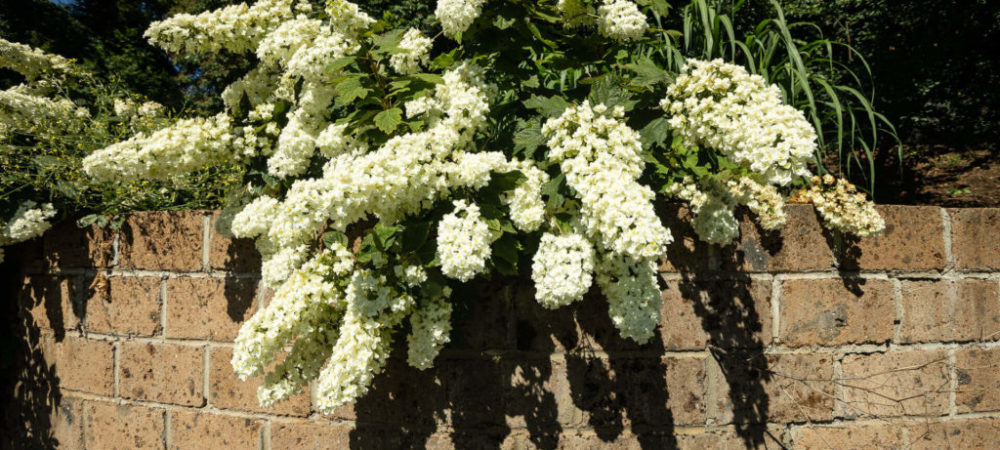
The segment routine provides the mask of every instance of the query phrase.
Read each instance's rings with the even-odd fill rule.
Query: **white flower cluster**
[[[762,77],[749,74],[744,68],[717,59],[710,62],[691,60],[683,71],[668,88],[667,95],[660,106],[671,115],[669,122],[670,128],[690,146],[706,146],[719,152],[734,163],[742,165],[763,176],[767,184],[785,186],[795,178],[809,175],[807,164],[816,149],[817,134],[801,111],[783,103],[780,90],[775,85],[768,85]]]
[[[129,98],[120,99],[116,98],[113,103],[113,107],[116,115],[123,119],[132,121],[137,119],[144,118],[154,119],[162,117],[165,109],[164,106],[156,102],[150,101],[138,103]]]
[[[56,132],[77,131],[84,127],[86,119],[90,117],[89,113],[86,109],[77,107],[70,99],[53,99],[32,94],[28,86],[19,85],[0,92],[0,121],[14,130],[31,131],[31,134],[47,135]]]
[[[542,126],[542,133],[548,137],[549,158],[559,163],[568,185],[575,190],[581,201],[581,222],[592,239],[596,239],[602,249],[644,260],[655,259],[665,254],[666,245],[673,241],[670,232],[662,225],[653,208],[652,201],[655,195],[652,190],[637,181],[643,170],[642,149],[639,134],[620,120],[624,115],[624,110],[617,108],[609,114],[604,104],[591,107],[587,101],[578,106],[567,108],[560,117],[550,119]]]
[[[882,232],[885,226],[884,220],[875,208],[873,203],[867,200],[864,194],[857,191],[854,185],[843,179],[836,179],[827,173],[821,178],[816,176],[811,177],[811,187],[796,194],[798,198],[812,203],[828,227],[861,237],[873,236]]]
[[[602,5],[598,7],[598,17],[597,21],[599,34],[618,41],[631,41],[640,39],[646,31],[647,25],[646,17],[634,2],[627,0],[603,0]]]
[[[442,273],[447,276],[464,282],[472,279],[475,275],[484,271],[488,260],[491,254],[491,235],[488,225],[481,219],[479,207],[474,204],[469,204],[464,200],[455,200],[453,212],[445,215],[439,223],[437,241]]]
[[[582,299],[591,287],[595,262],[595,254],[593,246],[585,237],[577,233],[558,235],[548,232],[542,235],[538,249],[533,258],[532,275],[536,291],[536,299],[544,308],[553,309],[565,306]]]
[[[359,9],[357,4],[343,0],[330,0],[327,4],[326,11],[329,17],[329,21],[333,29],[355,38],[377,21]]]
[[[645,344],[654,336],[655,327],[660,323],[661,294],[657,281],[657,266],[654,260],[638,260],[626,255],[608,253],[600,256],[597,266],[597,282],[609,302],[609,316],[622,337],[634,340],[640,344]]]
[[[30,82],[43,76],[58,76],[72,71],[71,61],[57,55],[50,54],[27,45],[8,41],[0,38],[0,69],[8,69],[20,73]]]
[[[234,354],[232,362],[236,374],[242,379],[261,374],[274,359],[276,354],[295,337],[309,331],[313,322],[313,316],[323,312],[323,305],[337,305],[344,302],[343,295],[333,282],[326,279],[332,274],[345,274],[334,270],[338,264],[336,252],[325,252],[316,256],[301,268],[293,273],[286,282],[279,287],[266,307],[258,311],[242,326],[234,343]]]
[[[732,242],[739,234],[739,224],[733,212],[737,204],[737,200],[724,184],[712,178],[708,177],[702,180],[703,191],[690,180],[687,176],[682,183],[676,183],[668,187],[667,194],[689,202],[693,216],[691,223],[693,229],[702,241],[713,244],[724,245]]]
[[[481,13],[486,0],[438,0],[435,11],[435,15],[440,22],[445,35],[452,38],[456,37],[469,28],[469,27]]]
[[[739,203],[744,205],[757,216],[759,225],[765,230],[777,230],[784,226],[786,219],[784,208],[784,200],[780,194],[774,186],[760,184],[748,177],[741,177],[738,181],[734,180],[726,181],[729,191]]]
[[[528,161],[519,161],[511,168],[519,170],[526,176],[523,182],[511,192],[504,194],[503,201],[510,209],[510,219],[519,230],[526,232],[534,232],[544,223],[545,205],[541,197],[541,187],[549,181],[549,175]]]
[[[45,233],[52,225],[47,221],[57,214],[52,204],[37,205],[34,201],[26,201],[20,205],[11,218],[5,223],[0,219],[0,247],[17,243],[38,237]],[[3,262],[3,249],[0,248],[0,262]]]
[[[390,66],[397,72],[401,74],[410,74],[419,72],[422,66],[426,66],[429,61],[429,52],[433,43],[432,39],[423,36],[419,30],[411,28],[403,35],[398,47],[404,52],[393,54],[390,58]]]
[[[153,44],[171,52],[200,53],[214,53],[223,49],[236,53],[244,53],[254,50],[261,39],[269,32],[292,16],[292,0],[259,0],[249,7],[243,3],[229,6],[195,15],[189,14],[176,14],[165,20],[152,23],[144,34]]]
[[[450,341],[452,305],[448,300],[451,293],[447,291],[441,296],[430,298],[410,316],[411,332],[408,336],[408,363],[413,367],[422,370],[432,367],[434,360],[440,352],[444,345]]]
[[[148,135],[140,133],[134,137],[94,152],[83,160],[84,170],[90,175],[104,179],[125,181],[142,178],[167,179],[217,163],[230,161],[233,157],[232,144],[233,139],[231,118],[224,113],[208,118],[195,118],[179,120],[173,125]]]

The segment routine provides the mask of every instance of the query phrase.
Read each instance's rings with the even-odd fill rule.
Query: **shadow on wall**
[[[21,292],[22,280],[18,255],[29,253],[23,250],[31,244],[22,244],[4,249],[10,259],[0,265],[0,290],[3,294],[0,303],[0,318],[0,398],[3,403],[0,425],[0,448],[22,449],[41,449],[56,448],[67,443],[59,441],[52,419],[63,414],[63,420],[80,420],[71,404],[65,404],[59,388],[59,381],[54,362],[46,360],[43,345],[50,345],[26,312],[29,307],[44,307],[46,316],[54,328],[64,329],[63,324],[72,318],[64,316],[61,306],[62,288],[56,283],[41,283],[31,286],[27,292]],[[62,331],[51,339],[62,340],[66,332]],[[40,304],[28,304],[32,300]]]
[[[509,446],[510,440],[529,441],[538,448],[557,448],[561,438],[573,440],[580,430],[592,430],[592,435],[577,441],[580,446],[607,444],[627,436],[646,449],[678,448],[677,426],[703,427],[706,419],[706,364],[696,351],[688,358],[664,357],[664,340],[656,337],[643,347],[619,337],[607,314],[607,304],[596,288],[580,303],[554,311],[544,310],[535,300],[530,278],[476,283],[454,293],[456,308],[452,341],[432,369],[421,373],[405,364],[405,345],[399,345],[386,371],[376,378],[373,389],[353,407],[358,426],[351,434],[351,448],[419,448],[442,445],[463,448],[497,448]],[[757,312],[749,275],[739,275],[722,280],[686,275],[672,282],[700,319],[710,353],[720,368],[730,398],[716,400],[729,416],[717,423],[729,423],[747,447],[759,447],[771,441],[766,432],[769,402],[764,386],[770,379],[761,333],[761,312]],[[436,432],[443,425],[451,426],[447,438]],[[673,261],[695,260],[688,255]],[[670,327],[670,316],[662,320]]]

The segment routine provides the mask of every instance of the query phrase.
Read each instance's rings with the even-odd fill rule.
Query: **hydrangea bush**
[[[407,329],[408,363],[426,369],[449,339],[452,287],[477,277],[530,272],[539,304],[552,310],[580,300],[595,285],[607,299],[609,317],[622,336],[646,344],[661,318],[657,267],[673,237],[653,206],[668,199],[690,203],[696,233],[707,242],[726,245],[739,233],[733,210],[744,204],[767,230],[782,227],[787,195],[815,203],[825,223],[838,231],[863,236],[878,233],[884,225],[872,204],[843,181],[813,180],[809,164],[816,151],[816,132],[801,112],[783,103],[779,90],[740,67],[723,61],[688,60],[679,74],[663,69],[661,58],[678,52],[672,33],[653,27],[669,9],[665,1],[596,0],[438,0],[434,29],[393,29],[346,0],[331,0],[322,7],[290,0],[261,0],[196,15],[179,15],[154,24],[145,35],[166,50],[198,54],[226,51],[254,56],[259,64],[222,93],[226,111],[212,117],[190,118],[99,150],[83,161],[86,172],[98,177],[123,181],[147,178],[164,180],[217,164],[238,164],[246,169],[245,181],[219,224],[237,237],[254,238],[262,257],[262,282],[275,290],[274,298],[243,325],[236,340],[232,365],[241,378],[264,376],[258,397],[265,406],[294,395],[315,379],[319,410],[327,413],[362,396],[386,362],[398,329]]]
[[[211,204],[225,185],[237,180],[236,170],[213,169],[173,180],[169,184],[151,182],[141,168],[107,183],[83,173],[81,160],[92,151],[139,133],[153,133],[173,121],[161,104],[141,99],[113,83],[99,80],[72,61],[28,46],[0,39],[0,70],[9,71],[14,85],[0,90],[0,262],[4,261],[2,247],[40,236],[58,216],[84,215],[81,224],[108,224],[108,216],[131,210],[167,207],[203,207]],[[178,125],[158,132],[173,133],[171,140],[187,137],[197,145],[196,136],[184,133],[184,129],[201,130],[204,121],[195,118],[197,125],[187,128]],[[189,162],[189,168],[196,171],[203,167],[204,161]],[[121,215],[111,225],[121,224]],[[228,123],[222,129],[228,132]]]

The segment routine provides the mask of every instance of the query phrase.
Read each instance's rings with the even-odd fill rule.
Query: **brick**
[[[534,299],[534,291],[530,280],[525,280],[524,289],[520,289],[515,293],[514,304],[516,323],[516,348],[520,350],[537,351],[548,353],[554,351],[624,351],[649,353],[650,356],[659,354],[656,343],[643,346],[629,339],[623,339],[609,318],[607,301],[600,293],[599,287],[593,286],[583,299],[571,305],[554,310],[545,309]]]
[[[108,283],[102,293],[98,290],[92,291],[89,299],[86,304],[86,329],[91,332],[124,334],[142,336],[150,336],[159,333],[161,324],[160,279],[153,277],[116,277],[104,277],[102,283]]]
[[[810,449],[827,448],[902,448],[906,446],[902,428],[898,424],[886,423],[876,423],[874,424],[855,424],[840,426],[810,426],[798,427],[793,431],[794,441],[794,448]]]
[[[667,247],[667,256],[660,264],[659,268],[660,272],[682,272],[686,273],[704,271],[710,269],[709,264],[710,245],[700,240],[690,225],[691,214],[688,208],[680,203],[667,203],[657,205],[658,216],[662,218],[664,226],[672,233],[673,241]]]
[[[943,350],[925,351],[892,351],[881,353],[846,355],[842,361],[842,371],[844,379],[844,401],[846,414],[851,417],[858,416],[886,417],[891,416],[938,416],[948,413],[950,382],[947,353]]]
[[[515,366],[510,382],[514,390],[508,395],[518,397],[507,404],[519,407],[513,410],[526,417],[508,423],[515,425],[525,424],[531,429],[532,417],[554,400],[557,416],[548,418],[548,422],[556,421],[565,428],[612,428],[624,426],[660,429],[676,424],[704,424],[706,411],[705,400],[706,392],[704,358],[619,357],[611,358],[566,354],[565,361],[553,359],[550,379],[542,385],[531,376],[539,372],[534,366]],[[545,386],[543,392],[551,391],[555,398],[538,398],[537,385]]]
[[[232,353],[231,348],[211,348],[209,378],[209,402],[216,408],[227,410],[236,410],[289,415],[306,416],[310,414],[310,402],[308,394],[308,388],[302,393],[277,404],[269,408],[260,406],[256,396],[257,390],[262,383],[262,377],[253,378],[246,381],[240,381],[236,376],[231,365]]]
[[[440,356],[434,364],[439,367],[438,372],[446,396],[446,400],[451,409],[450,423],[454,429],[481,429],[505,425],[504,397],[506,388],[501,371],[501,362],[494,359],[446,359]],[[361,405],[355,405],[359,417],[364,417],[359,409]]]
[[[82,229],[72,222],[65,222],[56,225],[43,236],[42,258],[46,267],[63,269],[104,268],[110,266],[113,260],[113,244],[115,232],[107,228],[102,228],[92,225]]]
[[[120,366],[120,395],[125,398],[168,403],[191,406],[201,406],[205,404],[204,391],[204,353],[203,348],[171,344],[159,344],[132,342],[124,342],[121,347]]]
[[[259,449],[261,439],[260,432],[262,425],[260,421],[253,419],[196,412],[188,411],[170,411],[170,449],[196,450],[239,449]]]
[[[86,402],[86,419],[85,434],[87,443],[85,448],[114,449],[159,449],[164,447],[163,437],[164,433],[164,411],[159,409],[102,402]]]
[[[58,406],[51,411],[49,419],[51,426],[51,442],[48,443],[54,448],[84,448],[83,436],[84,422],[83,407],[84,401],[80,399],[63,395],[58,400]]]
[[[664,349],[671,350],[702,349],[708,343],[727,348],[758,348],[772,341],[770,294],[770,281],[741,280],[669,281],[663,293],[663,305],[661,311],[661,332]]]
[[[183,277],[167,279],[166,336],[172,338],[203,339],[231,342],[236,336],[242,323],[253,314],[257,280],[245,278],[191,278]]]
[[[349,448],[351,444],[350,435],[354,427],[348,424],[324,422],[316,422],[302,420],[291,422],[273,422],[271,426],[271,449],[333,450]]]
[[[946,264],[944,245],[944,228],[940,208],[928,206],[902,206],[880,205],[876,207],[885,221],[885,230],[877,237],[850,240],[839,255],[841,269],[852,270],[884,270],[901,271],[942,270]]]
[[[954,314],[955,322],[956,339],[967,340],[990,341],[1000,340],[1000,288],[995,280],[966,279],[959,282]]]
[[[60,389],[86,392],[94,394],[109,396],[113,395],[114,383],[114,350],[112,342],[96,340],[90,340],[75,336],[65,336],[61,338],[47,334],[43,334],[40,339],[41,355],[46,366],[54,366]]]
[[[432,432],[448,420],[442,413],[448,406],[448,393],[444,387],[445,377],[441,373],[456,362],[439,357],[435,364],[435,368],[422,371],[411,367],[406,361],[406,345],[398,345],[388,361],[384,370],[374,378],[370,391],[350,407],[341,406],[331,416],[362,422],[382,424],[409,432]],[[476,380],[470,383],[482,382],[481,393],[495,399],[493,408],[500,403],[498,365],[486,363],[481,372],[466,366],[465,378],[470,372],[488,379]],[[478,400],[473,392],[468,399],[461,398],[472,403]],[[494,410],[486,414],[502,422],[502,416],[493,416]],[[402,344],[404,338],[399,334],[395,341]],[[455,381],[457,387],[463,386],[462,381]]]
[[[78,329],[79,324],[78,312],[79,306],[75,300],[80,290],[79,279],[74,277],[62,277],[42,275],[25,277],[19,293],[20,306],[19,310],[34,326],[45,329],[61,331]]]
[[[256,273],[260,272],[261,257],[254,244],[253,239],[235,239],[223,237],[216,229],[216,223],[220,214],[217,212],[212,214],[210,224],[209,262],[211,269],[240,273]]]
[[[833,361],[831,356],[819,354],[756,354],[736,353],[722,358],[717,365],[715,357],[709,359],[710,378],[715,380],[713,399],[717,399],[716,405],[709,405],[714,409],[712,422],[726,424],[735,422],[761,425],[767,422],[779,423],[829,420],[833,418],[835,408]]]
[[[1000,348],[985,349],[967,348],[956,350],[956,367],[957,385],[955,396],[956,407],[958,412],[1000,411]]]
[[[860,344],[886,342],[892,338],[894,317],[893,285],[887,280],[865,279],[800,279],[783,282],[780,310],[780,341],[791,346]]]
[[[951,230],[952,252],[956,270],[993,270],[1000,269],[1000,241],[997,237],[1000,226],[1000,208],[962,208],[946,210],[951,220]]]
[[[120,266],[125,269],[180,271],[200,271],[203,267],[202,257],[203,237],[203,211],[178,211],[176,212],[151,212],[130,214],[125,221],[119,243]]]
[[[816,213],[811,205],[797,204],[788,204],[785,209],[787,220],[781,230],[769,231],[761,229],[749,212],[741,209],[737,214],[740,221],[740,237],[736,243],[721,249],[722,269],[728,271],[755,272],[804,272],[830,270],[835,267],[834,252],[829,232],[825,232]]]
[[[988,280],[967,279],[956,281],[948,280],[902,281],[902,304],[904,312],[900,325],[900,341],[904,343],[921,342],[940,342],[982,340],[995,340],[1000,338],[1000,295],[996,281]]]
[[[662,445],[658,448],[676,448],[694,450],[743,450],[749,448],[772,449],[787,449],[787,430],[782,426],[742,426],[739,430],[729,427],[718,429],[709,429],[699,428],[689,429],[674,433],[675,445]]]
[[[950,449],[957,450],[980,449],[992,449],[997,447],[997,438],[1000,434],[1000,418],[984,418],[980,419],[956,420],[917,423],[907,427],[912,450],[931,450]]]

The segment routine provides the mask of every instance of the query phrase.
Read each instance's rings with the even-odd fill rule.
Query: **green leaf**
[[[500,30],[505,30],[509,28],[516,23],[516,20],[512,18],[507,18],[499,15],[494,18],[493,24],[496,28]]]
[[[398,108],[392,108],[392,109],[381,111],[374,118],[374,123],[378,128],[387,134],[391,134],[402,121],[402,110]]]
[[[406,76],[409,78],[433,84],[443,84],[444,82],[443,77],[439,75],[430,73],[417,73]]]
[[[324,70],[326,74],[332,74],[339,71],[353,63],[357,58],[354,56],[346,56],[334,60],[325,67]]]
[[[652,0],[652,5],[655,11],[662,17],[666,17],[669,13],[670,7],[669,3],[665,0]]]
[[[519,120],[513,138],[513,142],[515,145],[515,151],[521,149],[525,150],[525,155],[529,160],[532,156],[537,148],[545,144],[546,140],[541,131],[541,125],[540,120],[533,119],[529,121]]]
[[[399,231],[399,227],[395,226],[388,226],[376,225],[374,228],[374,235],[379,249],[385,250],[392,246],[395,241],[396,233]]]
[[[327,248],[331,247],[335,244],[340,244],[346,247],[348,246],[349,239],[344,233],[336,231],[330,231],[323,234],[323,241]]]
[[[338,96],[338,99],[342,104],[347,105],[360,98],[364,98],[371,91],[362,85],[362,76],[352,76],[337,84],[335,90]]]
[[[625,65],[626,68],[636,73],[636,76],[632,78],[632,83],[642,86],[651,86],[660,83],[664,83],[670,80],[670,73],[660,68],[648,58],[643,58],[634,63]]]
[[[532,97],[522,102],[527,109],[535,110],[545,116],[552,117],[560,115],[565,109],[569,107],[569,103],[563,98],[558,96],[546,97],[533,95]]]
[[[640,131],[640,135],[646,146],[659,145],[663,145],[670,134],[669,120],[664,117],[657,117],[651,121],[644,127]]]
[[[413,221],[406,224],[401,235],[401,251],[404,253],[414,252],[422,248],[427,241],[431,227],[431,222],[427,220]]]
[[[515,189],[522,182],[526,179],[526,176],[521,172],[517,170],[501,173],[493,173],[490,185],[496,186],[501,191],[506,191]]]
[[[493,243],[493,255],[497,258],[508,263],[516,268],[516,266],[520,255],[518,255],[521,245],[515,234],[505,234],[505,235]]]
[[[588,97],[592,105],[602,104],[606,106],[610,109],[618,106],[622,106],[626,112],[631,111],[638,102],[632,100],[632,94],[618,85],[617,82],[610,77],[604,77],[595,82],[591,87],[591,91]]]

